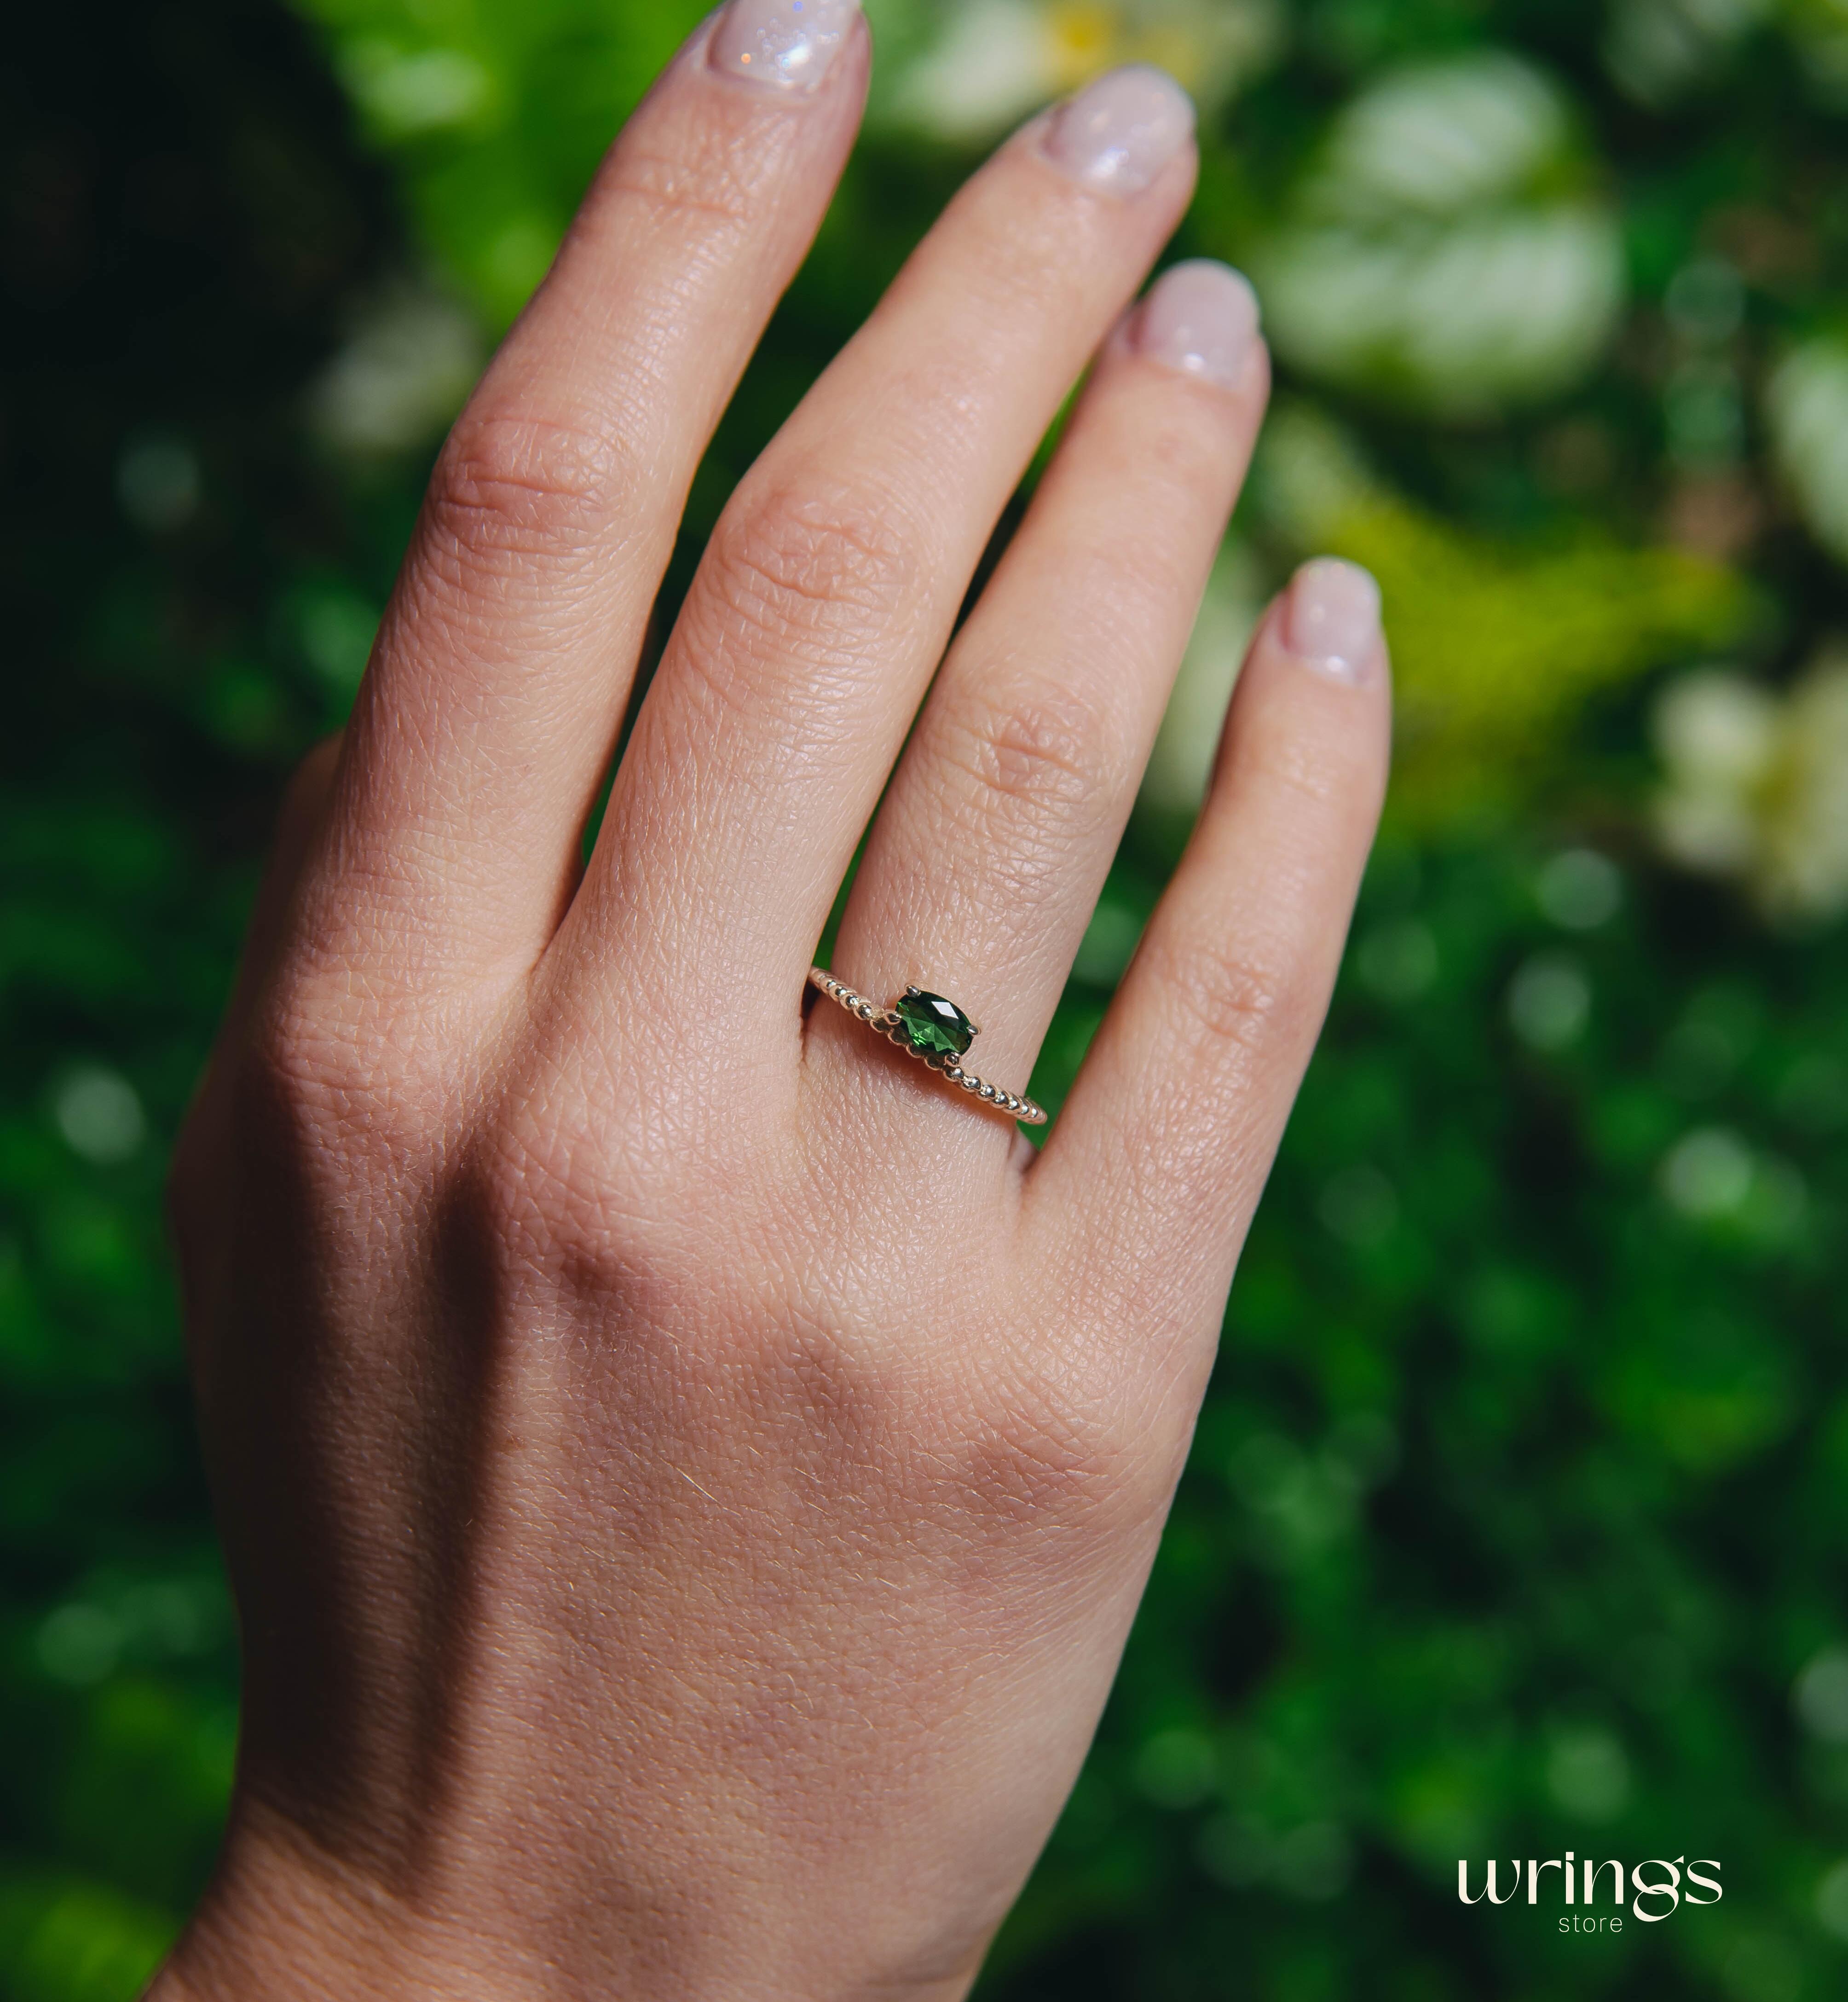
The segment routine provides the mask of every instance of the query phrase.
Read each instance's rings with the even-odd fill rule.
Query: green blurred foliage
[[[1402,760],[1331,1019],[1245,1254],[1194,1455],[1092,1761],[984,1977],[986,1994],[1538,2002],[1569,1996],[1796,2002],[1837,1993],[1848,1961],[1848,1379],[1839,1334],[1848,1204],[1848,938],[1829,923],[1846,882],[1827,814],[1793,812],[1736,739],[1787,714],[1809,799],[1848,797],[1848,762],[1786,695],[1829,650],[1848,511],[1848,394],[1836,354],[1848,294],[1848,32],[1832,5],[1583,0],[871,2],[881,56],[868,135],[699,474],[662,598],[669,618],[730,485],[875,298],[990,135],[1107,61],[1154,53],[1189,75],[1203,103],[1201,190],[1174,252],[1229,255],[1259,274],[1278,351],[1280,401],[1183,686],[1302,552],[1337,548],[1382,576],[1400,680]],[[194,1443],[159,1202],[162,1159],[211,1033],[281,776],[350,700],[441,424],[548,259],[603,145],[696,12],[634,0],[302,0],[302,21],[252,0],[25,19],[4,67],[6,567],[12,717],[0,769],[0,1999],[103,2002],[134,1994],[211,1867],[235,1735],[235,1651]],[[1725,1899],[1615,1937],[1560,1936],[1554,1909],[1459,1904],[1456,1861],[1577,1854],[1721,1858]],[[1034,1080],[1056,1107],[1187,832],[1185,785],[1147,798],[1121,853]],[[1682,861],[1752,884],[1752,815],[1784,813],[1779,918],[1661,853],[1658,742],[1683,804],[1724,797],[1739,828],[1671,844]],[[1726,698],[1666,732],[1660,699],[1719,656]]]
[[[400,254],[389,190],[351,154],[344,103],[294,23],[275,10],[207,4],[32,16],[11,25],[0,88],[5,160],[4,416],[7,728],[0,734],[0,1992],[11,2002],[110,2002],[138,1992],[209,1870],[225,1812],[236,1725],[232,1626],[192,1431],[160,1201],[163,1162],[224,992],[282,771],[350,699],[320,675],[299,644],[303,609],[333,594],[381,602],[413,497],[336,495],[303,449],[302,387],[337,340],[352,294]]]

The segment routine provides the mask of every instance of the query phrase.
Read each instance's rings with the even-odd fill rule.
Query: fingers
[[[850,145],[863,99],[867,44],[853,0],[739,0],[685,47],[613,145],[546,282],[496,358],[445,448],[354,717],[336,812],[326,898],[347,916],[340,933],[414,940],[418,959],[471,975],[497,965],[524,971],[551,935],[574,878],[577,838],[612,751],[650,611],[699,457],[769,313],[813,236]]]
[[[1224,266],[1194,262],[1169,270],[1112,339],[1022,526],[941,669],[877,820],[843,918],[832,965],[852,985],[884,998],[912,982],[952,996],[982,1025],[976,1072],[1016,1090],[1023,1085],[1116,849],[1262,416],[1268,372],[1250,288]],[[999,1121],[975,1121],[929,1080],[891,1066],[894,1084],[922,1093],[970,1134],[1004,1132]],[[856,1086],[864,1089],[863,1050],[855,1037]]]
[[[1132,1285],[1142,1308],[1191,1333],[1224,1298],[1246,1227],[1324,1014],[1383,790],[1389,738],[1388,676],[1373,581],[1353,566],[1326,560],[1305,566],[1262,624],[1239,682],[1207,804],[1174,879],[1161,901],[1045,1149],[1027,1177],[1027,1226],[1100,1302]]]
[[[1179,89],[1156,72],[1118,72],[1013,140],[961,194],[900,275],[873,317],[832,365],[735,494],[715,533],[624,755],[590,875],[571,916],[597,941],[581,958],[610,978],[632,978],[635,954],[659,954],[689,1005],[730,1008],[742,982],[787,995],[790,1032],[808,956],[944,644],[992,525],[1067,390],[1173,228],[1192,184],[1191,111]]]

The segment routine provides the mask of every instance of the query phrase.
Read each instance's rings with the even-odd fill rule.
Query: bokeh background
[[[1056,1107],[1186,832],[1243,639],[1264,596],[1306,551],[1336,549],[1379,574],[1400,683],[1397,776],[1333,1013],[1236,1285],[1222,1357],[1151,1590],[1090,1766],[984,1977],[984,1997],[1805,2002],[1848,1983],[1848,4],[1809,0],[868,0],[880,49],[873,107],[839,198],[699,476],[665,595],[669,613],[727,490],[984,148],[1035,105],[1126,56],[1169,63],[1202,106],[1202,184],[1173,253],[1226,256],[1257,277],[1280,369],[1277,403],[1126,841],[1032,1088]],[[604,144],[696,13],[678,0],[106,0],[12,16],[0,55],[5,702],[0,806],[0,1995],[7,2002],[127,2002],[169,1941],[211,1864],[235,1739],[235,1652],[192,1434],[159,1198],[163,1159],[211,1032],[283,775],[347,707],[441,429],[544,265]],[[1724,1901],[1599,1940],[1557,1934],[1552,1910],[1459,1904],[1456,1859],[1560,1855],[1719,1858]]]

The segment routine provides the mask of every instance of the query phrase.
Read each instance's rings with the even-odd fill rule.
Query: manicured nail
[[[1131,343],[1135,351],[1147,358],[1229,388],[1237,383],[1257,340],[1259,324],[1258,301],[1248,281],[1230,267],[1211,260],[1198,260],[1177,264],[1163,274],[1144,298],[1131,328]]]
[[[712,37],[709,57],[715,68],[791,93],[812,90],[819,84],[847,36],[859,10],[858,0],[732,0]]]
[[[1334,558],[1320,558],[1303,564],[1294,574],[1285,609],[1283,637],[1288,649],[1310,664],[1341,681],[1358,684],[1371,675],[1379,646],[1380,593],[1373,576],[1358,565]]]
[[[1119,195],[1131,195],[1149,187],[1187,142],[1194,127],[1193,103],[1182,88],[1160,69],[1139,65],[1119,68],[1097,80],[1056,110],[1042,143],[1044,153],[1055,165],[1088,186]]]

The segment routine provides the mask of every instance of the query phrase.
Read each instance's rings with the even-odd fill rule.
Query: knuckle
[[[504,1109],[479,1140],[475,1152],[476,1175],[495,1222],[495,1236],[530,1248],[572,1275],[574,1284],[592,1293],[619,1296],[634,1273],[634,1243],[641,1222],[629,1192],[651,1187],[650,1171],[659,1172],[648,1135],[629,1120],[594,1118],[583,1107],[556,1113],[520,1104]]]
[[[1169,514],[1179,511],[1187,517],[1216,516],[1226,504],[1233,474],[1222,425],[1201,420],[1198,408],[1175,408],[1152,424],[1142,445],[1142,461],[1149,486],[1149,502]]]
[[[1201,582],[1180,515],[1170,496],[1144,494],[1135,513],[1137,524],[1105,545],[1087,544],[1066,588],[1072,598],[1085,605],[1087,647],[1132,658],[1147,658],[1157,647],[1151,636],[1162,633],[1176,605],[1198,601]]]
[[[425,1150],[439,1121],[440,1083],[417,1052],[419,1038],[412,1024],[394,1010],[355,999],[350,973],[341,969],[286,977],[255,1014],[239,1063],[239,1110],[244,1123],[282,1136],[311,1136],[316,1153],[395,1161]]]
[[[338,764],[345,734],[343,728],[322,738],[299,760],[285,785],[280,818],[285,825],[312,820],[317,813]]]
[[[375,1083],[352,1026],[298,992],[281,997],[259,1013],[253,1026],[242,1067],[253,1096],[281,1110],[313,1118],[350,1105]]]
[[[912,588],[916,568],[914,541],[901,510],[873,494],[801,491],[784,484],[753,497],[721,520],[707,553],[702,588],[720,625],[734,636],[740,630],[807,657],[848,656],[898,616]]]
[[[1150,941],[1151,974],[1170,1000],[1183,1047],[1200,1052],[1250,1053],[1262,1047],[1274,1037],[1285,1012],[1292,983],[1281,953],[1262,951],[1250,942],[1231,946],[1202,936],[1184,942]]]
[[[1100,218],[1090,208],[1061,201],[1021,202],[1018,187],[1010,187],[1005,176],[975,177],[958,198],[961,246],[957,273],[967,304],[964,323],[973,340],[991,330],[1018,326],[1027,318],[1044,323],[1068,315],[1076,304],[1073,274],[1088,268],[1100,253]]]
[[[651,148],[633,143],[621,143],[612,153],[598,181],[588,216],[600,225],[610,216],[640,219],[674,235],[683,235],[690,223],[703,234],[737,235],[762,220],[763,203],[757,190],[765,178],[765,162],[732,132],[713,125],[690,122],[676,127],[674,145]]]
[[[1311,843],[1324,844],[1334,832],[1350,825],[1357,813],[1372,817],[1385,770],[1385,744],[1362,706],[1355,704],[1345,727],[1312,729],[1285,704],[1271,707],[1260,702],[1248,715],[1236,718],[1229,745],[1239,786],[1268,793],[1282,818],[1278,823]]]
[[[463,417],[445,448],[431,483],[423,532],[441,567],[455,567],[465,574],[509,563],[580,556],[603,538],[611,521],[622,518],[636,485],[636,469],[615,428],[486,411]]]
[[[961,1473],[968,1496],[982,1512],[1014,1522],[1118,1531],[1145,1515],[1151,1505],[1147,1476],[1150,1456],[1130,1407],[1127,1380],[1093,1370],[1058,1374],[1016,1367],[985,1385],[984,1418],[970,1430],[963,1449]]]
[[[799,1447],[800,1456],[836,1493],[843,1493],[892,1461],[895,1448],[904,1436],[905,1397],[891,1371],[858,1355],[853,1344],[816,1320],[793,1320],[750,1360],[758,1395],[773,1415],[775,1427]]]
[[[1265,782],[1320,814],[1341,803],[1349,793],[1355,776],[1347,760],[1330,755],[1325,748],[1306,740],[1302,733],[1292,733],[1257,746],[1254,758]]]
[[[1052,837],[1047,845],[1062,853],[1083,840],[1116,801],[1130,754],[1107,711],[1072,689],[1034,681],[992,695],[975,689],[962,692],[947,706],[942,756],[957,786],[957,812],[985,842],[1004,834],[1017,853],[1023,833]]]

